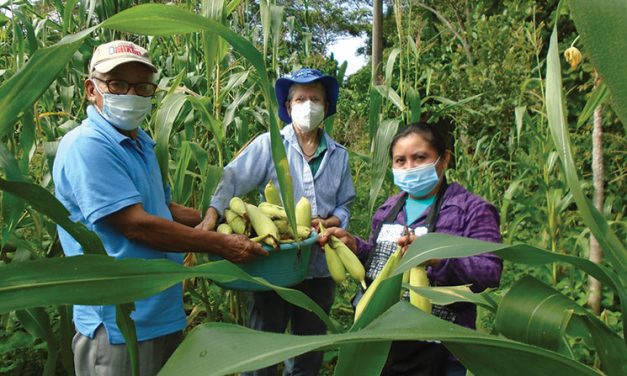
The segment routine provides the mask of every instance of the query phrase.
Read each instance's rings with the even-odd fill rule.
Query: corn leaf
[[[185,103],[187,96],[183,93],[175,92],[166,96],[161,102],[156,114],[154,123],[155,139],[156,142],[155,151],[162,177],[164,187],[168,184],[169,178],[169,169],[170,153],[169,155],[170,142],[169,138],[175,121],[181,109]]]
[[[564,102],[561,74],[560,58],[558,50],[557,29],[554,27],[550,40],[547,61],[546,94],[546,102],[548,122],[554,144],[562,162],[566,180],[583,221],[595,237],[603,249],[604,255],[616,269],[621,285],[621,306],[623,312],[627,312],[627,300],[624,292],[627,285],[627,249],[609,225],[603,216],[583,193],[573,158]],[[627,326],[623,326],[623,335],[627,338]],[[611,91],[610,78],[606,83]],[[616,99],[620,104],[620,93]],[[623,24],[627,26],[627,21]]]
[[[615,333],[611,331],[593,315],[580,306],[549,286],[529,276],[525,276],[515,284],[502,299],[497,312],[495,325],[498,331],[509,338],[555,351],[566,350],[560,348],[564,338],[565,333],[570,332],[576,335],[583,335],[586,342],[604,344],[596,348],[603,369],[609,375],[624,375],[627,371],[627,348],[623,340]],[[575,333],[572,328],[579,329]],[[580,330],[583,326],[587,330]]]
[[[274,286],[260,278],[251,277],[234,264],[227,261],[219,261],[188,268],[164,259],[155,260],[133,259],[116,260],[112,257],[95,255],[85,255],[73,257],[40,260],[24,263],[13,263],[5,267],[0,275],[0,313],[32,307],[63,304],[100,305],[124,303],[138,300],[154,295],[183,280],[195,277],[204,277],[223,283],[239,280],[262,285],[273,289],[285,300],[312,312],[320,317],[332,332],[337,332],[336,327],[320,307],[300,291]]]
[[[106,254],[101,241],[95,233],[88,230],[85,226],[80,223],[72,222],[69,217],[69,213],[65,207],[46,189],[38,185],[30,183],[14,181],[8,181],[0,178],[0,190],[4,191],[24,201],[39,212],[47,216],[73,236],[76,241],[79,242],[86,253],[102,254]]]
[[[0,87],[0,138],[4,137],[14,126],[17,120],[25,110],[32,106],[37,99],[41,96],[54,80],[58,73],[62,70],[81,44],[83,39],[89,35],[95,28],[89,28],[77,34],[66,37],[52,47],[38,49],[29,59],[28,63]]]
[[[369,213],[372,213],[380,190],[388,170],[389,156],[389,149],[391,142],[399,127],[399,120],[385,120],[377,130],[376,135],[374,139],[372,148],[373,152],[373,156],[371,160],[371,182],[369,206]]]
[[[223,375],[246,371],[268,366],[315,349],[336,347],[345,344],[364,342],[388,342],[394,340],[441,340],[475,375],[544,376],[548,374],[589,375],[600,375],[595,370],[557,353],[541,348],[478,332],[438,319],[419,310],[405,302],[399,302],[375,321],[360,331],[320,336],[300,336],[256,331],[236,325],[221,323],[211,323],[197,326],[185,339],[160,372],[164,375]],[[343,375],[355,375],[359,366],[359,375],[369,374],[369,369],[361,367],[362,361],[372,354],[362,354],[359,363],[355,363],[350,373]],[[512,367],[512,364],[524,364],[524,367]]]
[[[583,0],[574,0],[569,2],[569,6],[572,12],[572,16],[585,48],[583,56],[588,56],[606,84],[611,94],[612,100],[611,104],[623,124],[627,124],[627,87],[624,82],[627,75],[627,38],[621,36],[627,35],[627,3],[623,0],[601,0],[592,2]]]
[[[133,376],[139,376],[139,350],[137,341],[136,328],[130,314],[136,309],[134,303],[116,304],[116,323],[125,340],[131,364],[131,371]]]
[[[465,302],[474,304],[486,308],[496,313],[497,305],[492,297],[490,297],[488,292],[484,292],[479,294],[472,292],[469,287],[464,285],[458,286],[420,287],[405,285],[405,287],[431,300],[433,304],[446,305],[458,302]]]
[[[35,307],[16,311],[15,314],[22,325],[30,334],[45,341],[48,352],[46,362],[44,366],[43,374],[47,376],[53,376],[55,373],[55,369],[58,352],[57,340],[56,340],[50,321],[48,314],[43,308]]]
[[[578,117],[577,126],[578,127],[582,126],[592,115],[597,107],[603,104],[609,95],[609,91],[606,84],[602,81],[600,85],[595,88],[585,105],[584,108]]]

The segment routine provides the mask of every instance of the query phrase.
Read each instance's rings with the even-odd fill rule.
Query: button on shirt
[[[165,259],[181,264],[183,255],[179,253],[162,252],[140,243],[131,241],[120,233],[103,218],[131,205],[142,204],[145,211],[152,215],[172,220],[169,208],[169,190],[165,191],[154,150],[155,142],[142,130],[138,129],[138,138],[134,140],[120,133],[100,115],[91,105],[87,110],[88,118],[78,127],[66,134],[60,143],[53,169],[56,196],[68,210],[72,220],[81,222],[100,237],[108,254],[118,259],[130,258]],[[151,339],[181,330],[187,325],[182,303],[182,284],[177,284],[158,294],[136,302],[136,309],[131,316],[135,322],[139,341]],[[74,322],[79,333],[92,338],[99,325],[104,324],[111,344],[125,343],[115,321],[115,307],[111,305],[103,306],[92,306],[74,305]],[[82,247],[63,228],[57,227],[61,243],[67,257],[84,254]]]
[[[349,206],[355,196],[354,188],[346,149],[331,138],[325,131],[321,130],[327,149],[323,154],[317,171],[313,171],[302,152],[291,123],[280,130],[286,152],[293,185],[295,203],[303,196],[310,201],[312,208],[312,217],[327,218],[334,215],[339,218],[343,228],[347,228],[349,219]],[[219,213],[223,213],[232,197],[244,195],[254,189],[258,190],[263,199],[263,189],[270,178],[278,186],[276,174],[271,152],[270,133],[264,133],[258,137],[224,168],[222,179],[210,203]],[[313,244],[308,277],[313,278],[328,277],[329,273],[324,256],[317,244]]]

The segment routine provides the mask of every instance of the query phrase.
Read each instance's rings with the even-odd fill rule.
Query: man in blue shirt
[[[151,100],[157,86],[153,83],[155,69],[145,49],[126,41],[114,41],[96,47],[90,64],[89,77],[85,82],[86,97],[91,104],[87,109],[87,117],[82,124],[64,136],[59,146],[53,169],[56,196],[68,210],[73,221],[79,221],[98,234],[108,254],[116,258],[168,259],[182,264],[182,253],[189,250],[219,255],[234,262],[245,262],[267,253],[259,244],[249,241],[246,237],[208,232],[194,228],[200,223],[201,215],[197,210],[171,202],[168,188],[164,189],[154,149],[155,142],[139,127],[152,108]],[[116,323],[114,306],[85,306],[75,305],[74,310],[74,321],[77,331],[73,344],[77,375],[130,375],[130,364],[124,340]],[[153,375],[157,373],[182,339],[182,329],[186,326],[181,284],[177,284],[154,296],[135,302],[135,310],[131,316],[135,322],[140,351],[140,374]],[[83,254],[85,250],[59,226],[58,231],[65,254],[71,256]]]
[[[303,196],[311,202],[314,228],[321,222],[325,227],[347,227],[349,219],[349,206],[355,196],[347,152],[343,146],[337,143],[320,127],[324,119],[336,112],[336,104],[340,87],[335,79],[314,69],[304,68],[287,77],[276,80],[275,90],[279,106],[279,117],[288,124],[280,132],[285,147],[294,189],[294,198],[296,202]],[[277,186],[277,178],[271,154],[270,135],[266,133],[257,138],[235,159],[224,168],[223,175],[201,226],[206,229],[213,229],[220,214],[224,212],[233,196],[241,196],[256,188],[262,196],[265,184],[271,179]],[[285,331],[289,321],[292,334],[300,335],[326,334],[325,324],[313,314],[286,302],[273,292],[256,292],[250,295],[248,326],[259,330],[277,332]],[[323,251],[316,244],[312,249],[308,278],[294,288],[304,292],[328,313],[333,303],[335,284],[330,276]],[[285,375],[317,375],[322,362],[322,352],[311,352],[286,361]],[[276,375],[276,366],[252,372],[255,375]]]

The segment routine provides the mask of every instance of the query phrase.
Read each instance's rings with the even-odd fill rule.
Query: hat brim
[[[107,73],[109,72],[119,65],[131,62],[136,62],[141,63],[147,66],[151,69],[153,73],[157,73],[157,69],[151,62],[146,59],[143,59],[139,57],[127,57],[119,57],[108,60],[103,61],[95,65],[92,69],[100,73]]]
[[[319,81],[325,86],[326,98],[328,105],[328,109],[325,118],[326,118],[336,113],[336,109],[339,92],[339,85],[337,81],[334,77],[328,75],[324,75],[313,79],[310,77],[305,77],[301,79],[292,79],[287,77],[279,78],[275,84],[275,92],[279,109],[279,118],[286,123],[291,123],[292,121],[285,105],[289,91],[290,86],[295,83],[302,84],[310,84]]]

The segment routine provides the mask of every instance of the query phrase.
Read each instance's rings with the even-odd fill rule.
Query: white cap
[[[90,73],[94,71],[101,73],[106,73],[110,71],[120,64],[131,62],[138,62],[147,65],[152,71],[156,73],[157,69],[152,63],[145,49],[131,42],[121,40],[118,40],[103,44],[97,47],[94,52],[90,64]]]

